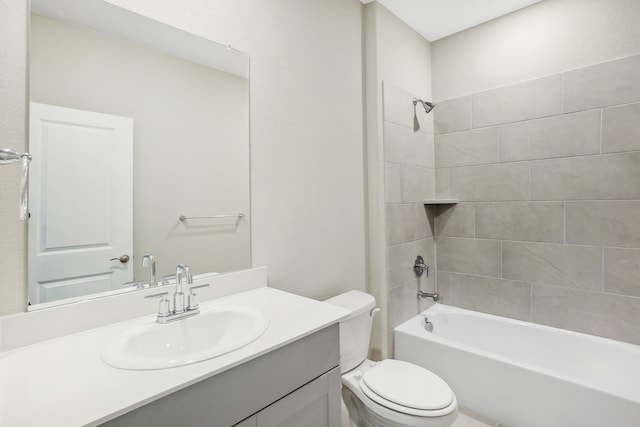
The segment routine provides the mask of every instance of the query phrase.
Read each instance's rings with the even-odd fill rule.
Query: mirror
[[[250,267],[249,122],[249,60],[246,54],[98,0],[32,0],[30,64],[30,87],[31,103],[29,149],[34,157],[30,181],[29,257],[28,264],[30,309],[136,289],[135,281],[150,281],[151,263],[143,267],[143,255],[152,253],[156,268],[156,281],[174,274],[177,263],[189,264],[195,274],[230,271]]]

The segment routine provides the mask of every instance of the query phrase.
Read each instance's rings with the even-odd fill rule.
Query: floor
[[[460,408],[458,416],[452,427],[510,427],[506,425],[499,423],[476,414],[470,410],[465,408]]]
[[[465,408],[460,408],[458,416],[452,427],[510,427],[488,419],[478,415]],[[348,418],[347,408],[342,403],[342,427],[351,427]]]

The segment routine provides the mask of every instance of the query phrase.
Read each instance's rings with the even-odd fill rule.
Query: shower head
[[[424,101],[420,99],[414,98],[413,101],[414,107],[415,107],[417,103],[421,103],[427,114],[431,112],[435,106],[435,104],[427,101]]]

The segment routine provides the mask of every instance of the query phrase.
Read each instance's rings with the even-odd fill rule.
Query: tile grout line
[[[595,296],[600,296],[605,295],[635,300],[640,301],[640,296],[611,292],[603,292],[599,290],[575,287],[564,284],[555,284],[530,281],[519,279],[504,279],[499,277],[482,275],[482,274],[459,272],[448,270],[443,270],[451,275],[452,278],[454,275],[491,280],[499,280],[517,283],[521,284],[530,285],[532,293],[534,286],[552,288],[558,288],[581,293],[591,294]]]
[[[565,98],[564,94],[565,84],[565,72],[562,72],[561,75],[561,113],[562,115],[566,113],[565,110]]]
[[[563,201],[563,242],[566,246],[567,243],[566,236],[567,223],[566,222],[566,201]]]
[[[605,291],[605,248],[603,245],[602,250],[602,254],[601,281],[601,287],[603,294]]]
[[[601,108],[600,111],[600,136],[599,134],[600,140],[600,154],[603,154],[603,124],[604,108]]]
[[[503,242],[504,241],[500,240],[500,278],[503,279],[504,279],[503,265]]]
[[[532,201],[531,193],[532,179],[531,180],[532,172],[531,174],[532,166],[532,162],[530,161],[528,161],[528,175],[529,173],[528,180],[528,186],[529,194],[528,201]]]
[[[475,94],[472,93],[470,96],[470,108],[469,115],[470,121],[469,126],[469,130],[473,130],[474,129],[473,122],[473,102]]]
[[[529,283],[530,299],[530,301],[529,322],[534,323],[534,298],[533,294],[534,290],[534,283]]]
[[[588,157],[597,158],[603,156],[614,156],[640,152],[640,149],[630,149],[628,150],[620,151],[600,152],[549,157],[524,159],[503,161],[479,163],[452,164],[444,166],[438,167],[435,169],[454,168],[467,168],[513,164],[518,164],[528,162],[546,162],[566,160],[590,158]],[[415,165],[416,167],[420,167],[430,169],[428,166],[423,166]],[[390,162],[385,163],[401,164],[402,163]]]
[[[473,208],[474,212],[473,213],[474,217],[473,232],[473,238],[476,239],[477,239],[477,201],[474,201],[473,204]]]
[[[599,243],[585,244],[587,243],[570,243],[542,241],[526,240],[520,240],[501,238],[494,238],[480,237],[480,238],[464,236],[439,235],[438,239],[468,240],[489,241],[502,241],[512,243],[542,245],[551,245],[584,248],[597,248],[602,247],[606,249],[615,249],[639,252],[640,248],[638,247],[634,247],[610,245],[603,246]],[[409,240],[409,242],[395,244],[386,247],[400,246],[404,244],[414,242]],[[431,238],[429,238],[419,239],[414,241],[427,240]]]

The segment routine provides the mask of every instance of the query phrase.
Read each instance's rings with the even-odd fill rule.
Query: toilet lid
[[[420,410],[438,410],[450,406],[454,400],[454,394],[448,385],[439,377],[433,373],[419,366],[399,360],[388,359],[380,362],[364,373],[361,380],[367,387],[362,390],[368,395],[366,388],[385,400],[404,407]],[[373,396],[368,396],[379,403],[385,404]]]

